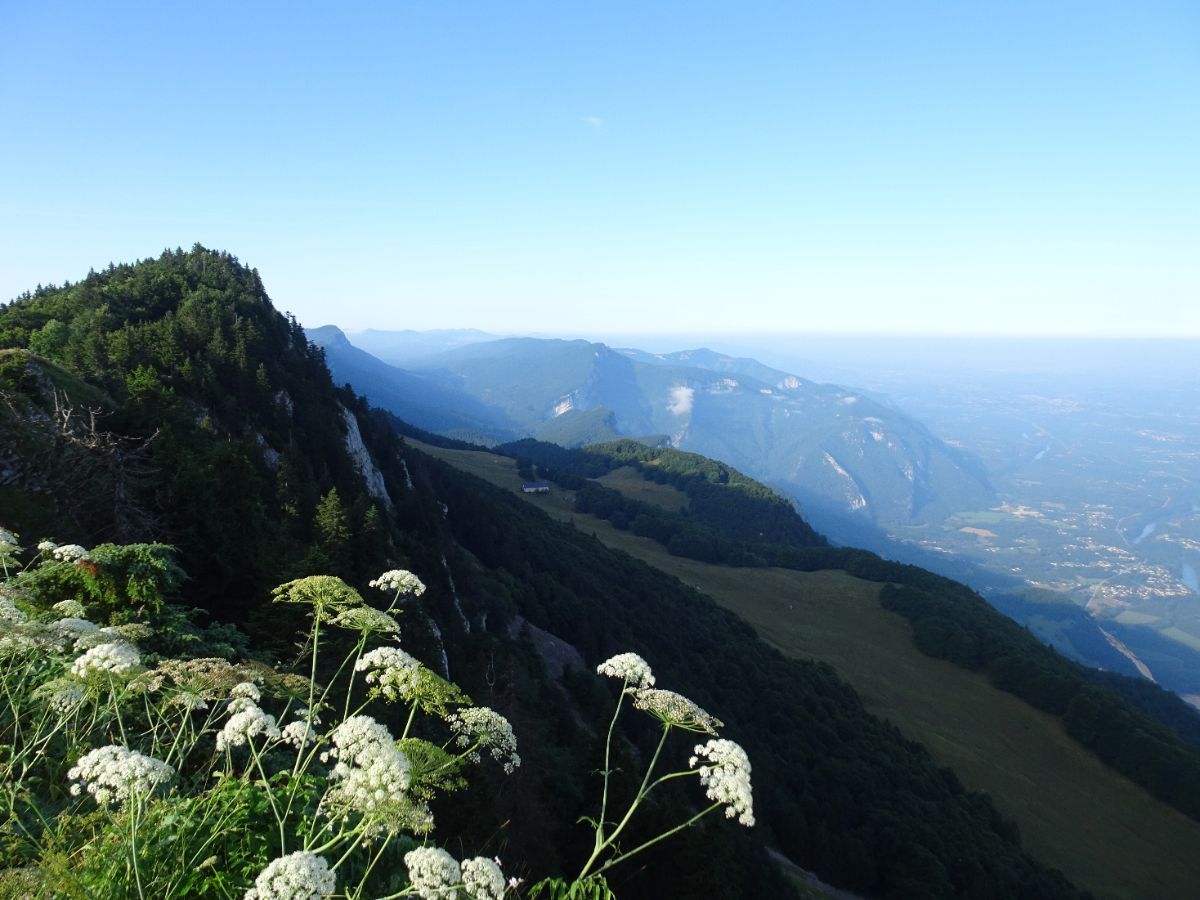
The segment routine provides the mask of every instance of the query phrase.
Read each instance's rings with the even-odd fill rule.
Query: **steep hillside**
[[[829,568],[809,573],[776,568],[731,568],[671,555],[656,541],[613,526],[609,521],[578,511],[575,491],[565,490],[546,495],[520,495],[544,512],[699,589],[752,624],[766,641],[791,657],[827,662],[852,685],[872,713],[898,725],[905,735],[923,743],[939,763],[951,767],[969,788],[988,791],[1004,814],[1017,822],[1024,842],[1037,854],[1101,898],[1190,897],[1200,869],[1200,826],[1108,768],[1068,736],[1058,721],[989,684],[984,678],[923,654],[914,642],[911,625],[879,603],[880,585]],[[520,487],[515,461],[485,453],[415,444],[425,451],[510,491]],[[688,497],[673,487],[620,476],[599,478],[633,498],[653,496],[667,508],[679,509]],[[674,501],[659,495],[675,493]]]

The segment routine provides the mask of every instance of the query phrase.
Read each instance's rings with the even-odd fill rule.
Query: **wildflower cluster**
[[[257,704],[261,699],[261,692],[257,685],[249,681],[243,681],[234,685],[229,692],[230,697],[236,700],[248,700]]]
[[[626,691],[632,695],[635,708],[644,711],[657,718],[667,726],[680,728],[691,731],[701,731],[716,735],[723,723],[705,711],[692,701],[685,697],[672,691],[649,688],[635,689],[631,688]]]
[[[463,860],[460,867],[464,891],[475,900],[502,900],[506,887],[505,878],[498,861],[482,857]]]
[[[274,716],[267,713],[248,698],[241,698],[242,705],[230,715],[221,731],[216,735],[216,750],[221,751],[245,745],[258,736],[262,736],[270,740],[276,740],[282,737]]]
[[[82,619],[86,613],[84,606],[78,600],[72,599],[66,599],[53,604],[51,609],[60,615],[66,617]]]
[[[517,751],[516,739],[509,722],[501,715],[486,707],[472,707],[456,711],[449,716],[448,721],[460,748],[486,748],[507,774],[511,774],[522,763]],[[472,759],[478,759],[477,755],[472,750]]]
[[[52,552],[54,559],[66,562],[73,562],[86,561],[89,557],[88,551],[80,545],[76,544],[66,544],[54,548]]]
[[[100,644],[89,649],[71,665],[71,674],[83,679],[98,675],[117,676],[129,676],[139,668],[141,661],[136,647],[124,641],[113,641]]]
[[[386,699],[392,701],[412,699],[414,692],[417,688],[420,663],[413,657],[400,648],[388,646],[375,649],[362,656],[356,664],[356,671],[367,672],[366,679],[367,683],[375,686],[379,693]]]
[[[634,708],[657,718],[663,726],[658,745],[650,759],[639,788],[623,816],[609,814],[610,763],[613,733],[622,703],[617,703],[609,729],[605,750],[604,786],[599,817],[588,820],[596,832],[593,851],[569,890],[590,890],[606,870],[695,822],[721,805],[726,806],[726,815],[747,826],[754,825],[749,760],[740,746],[730,740],[716,739],[695,747],[688,769],[654,777],[655,769],[667,739],[673,729],[716,734],[723,724],[688,698],[676,692],[653,687],[655,680],[647,662],[635,653],[622,653],[608,659],[597,667],[597,674],[622,680],[622,696],[632,696]],[[673,828],[630,850],[624,850],[617,842],[637,809],[657,786],[668,780],[697,774],[713,805]]]
[[[339,627],[368,634],[398,634],[400,630],[395,620],[389,615],[372,607],[363,605],[346,609],[340,612],[333,618],[332,623]]]
[[[11,599],[4,595],[0,594],[0,626],[8,626],[22,624],[26,622],[28,618],[26,614],[20,609],[15,604]]]
[[[615,655],[604,662],[597,667],[597,673],[601,675],[624,680],[629,686],[639,688],[648,688],[653,686],[656,680],[649,665],[640,655],[630,652]]]
[[[169,783],[175,775],[175,770],[162,761],[119,745],[110,745],[90,751],[84,755],[68,773],[68,778],[76,783],[71,788],[72,794],[78,795],[85,789],[102,806],[123,804],[133,797],[147,797],[157,786]]]
[[[27,657],[0,667],[0,724],[6,777],[20,770],[12,789],[0,793],[0,821],[16,822],[29,838],[22,858],[38,862],[39,834],[59,827],[47,809],[69,817],[88,804],[89,828],[53,831],[73,865],[52,875],[65,880],[64,896],[87,895],[94,884],[113,896],[174,897],[216,894],[254,900],[321,900],[328,897],[419,897],[428,900],[500,900],[522,880],[506,879],[498,861],[481,856],[461,860],[434,846],[409,849],[434,827],[429,802],[467,785],[461,773],[486,752],[509,774],[522,764],[510,721],[492,709],[472,706],[466,694],[393,643],[399,630],[392,612],[373,609],[349,584],[330,576],[309,576],[276,588],[275,601],[309,606],[308,627],[296,673],[217,658],[156,660],[146,672],[137,643],[153,633],[142,623],[102,627],[89,620],[81,597],[47,597],[47,586],[72,582],[63,564],[89,561],[84,546],[43,541],[26,569],[48,566],[52,579],[13,575],[7,561],[21,562],[15,535],[0,528],[4,566],[0,589],[0,658]],[[754,824],[749,762],[740,746],[716,739],[696,747],[688,770],[653,779],[658,750],[627,815],[599,814],[596,850],[570,891],[590,897],[606,868],[688,825],[693,819],[630,851],[615,843],[638,804],[665,778],[697,776],[714,806],[746,825]],[[624,652],[599,665],[598,674],[618,679],[635,706],[663,721],[663,741],[673,728],[715,733],[721,723],[681,695],[657,689],[651,667],[638,655]],[[426,588],[412,572],[392,569],[370,584],[401,596],[420,596]],[[410,704],[401,740],[366,711],[380,701]],[[333,626],[359,632],[351,640],[326,641],[321,630]],[[331,661],[318,655],[332,645],[346,655]],[[410,736],[418,712],[430,719]],[[328,685],[317,684],[316,672],[332,673]],[[96,548],[95,563],[107,560],[108,548]],[[62,802],[67,785],[76,802]],[[605,803],[610,769],[606,754]],[[360,673],[369,690],[357,690]],[[443,743],[428,739],[438,729]]]
[[[332,895],[337,889],[337,880],[324,857],[301,850],[273,860],[256,878],[254,886],[245,893],[244,900],[317,900]]]
[[[422,595],[426,590],[425,586],[418,577],[411,572],[397,569],[384,572],[377,578],[369,582],[369,586],[387,592],[397,592],[418,597]]]
[[[44,685],[38,692],[38,696],[43,697],[51,710],[62,715],[67,715],[79,708],[87,699],[87,693],[79,683],[68,679],[62,679]]]
[[[710,800],[726,805],[726,818],[737,818],[739,823],[748,827],[754,825],[752,790],[750,777],[751,765],[745,751],[735,742],[724,739],[716,739],[695,747],[695,755],[690,758],[688,767],[699,770],[701,783],[706,787],[706,794]]]
[[[447,852],[439,848],[421,847],[408,852],[403,857],[413,889],[422,900],[455,900],[457,893],[457,887],[463,881],[461,868],[456,860]]]
[[[72,640],[76,640],[86,635],[92,634],[100,631],[100,626],[86,619],[71,617],[64,617],[50,624],[50,628],[63,637]]]
[[[367,816],[377,817],[388,812],[406,812],[408,807],[403,797],[410,784],[409,761],[399,749],[387,728],[368,716],[356,716],[346,720],[333,731],[331,738],[334,747],[327,755],[338,760],[330,773],[337,785],[329,794],[331,807],[339,812],[354,811]]]

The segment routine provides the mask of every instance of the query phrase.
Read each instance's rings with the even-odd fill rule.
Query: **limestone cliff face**
[[[384,478],[364,444],[356,418],[351,411],[339,405],[346,428],[346,448],[352,459],[357,470],[366,483],[368,492],[382,503],[385,508],[391,508],[391,501],[386,488]]]

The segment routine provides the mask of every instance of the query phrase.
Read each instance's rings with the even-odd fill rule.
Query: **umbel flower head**
[[[361,715],[348,718],[335,728],[331,736],[334,747],[327,755],[338,760],[330,774],[337,785],[328,795],[332,810],[342,813],[354,812],[397,827],[413,820],[416,808],[404,795],[411,782],[408,758],[397,748],[394,740],[387,728],[370,717]]]
[[[377,578],[369,582],[370,587],[379,589],[385,592],[398,592],[416,597],[422,595],[426,590],[425,586],[416,575],[409,571],[400,569],[385,571]]]
[[[66,599],[53,604],[52,609],[60,615],[68,618],[81,619],[85,616],[85,609],[82,603],[74,599]]]
[[[261,692],[257,685],[249,681],[241,681],[233,686],[228,693],[230,697],[236,699],[244,699],[256,703],[261,700]]]
[[[71,794],[80,795],[84,788],[102,806],[124,803],[134,796],[147,796],[157,787],[168,783],[174,778],[175,770],[165,762],[119,745],[109,745],[86,753],[68,773],[68,778],[76,783],[71,786]]]
[[[273,602],[291,603],[312,606],[314,615],[318,621],[326,621],[344,610],[364,605],[361,595],[341,579],[333,576],[310,576],[288,582],[273,589]]]
[[[169,659],[161,661],[158,666],[147,674],[147,689],[153,692],[164,691],[181,691],[209,701],[224,699],[238,685],[246,681],[248,673],[247,669],[220,658],[201,658],[188,660]]]
[[[517,743],[509,721],[488,707],[473,707],[455,711],[447,719],[459,746],[465,748],[477,745],[481,748],[489,750],[491,755],[509,775],[522,763],[516,751]],[[478,760],[478,754],[473,754],[473,759]]]
[[[244,896],[244,900],[317,900],[332,895],[337,889],[336,877],[323,857],[309,852],[299,851],[278,858],[269,863],[256,878],[254,887],[248,890]]]
[[[50,628],[64,637],[74,640],[89,634],[100,632],[100,626],[88,620],[75,617],[67,616],[49,624]]]
[[[398,647],[386,646],[371,651],[360,658],[355,667],[356,671],[367,671],[366,681],[375,687],[379,694],[389,701],[411,700],[417,687],[420,664],[416,659]]]
[[[87,693],[83,686],[69,678],[59,678],[45,683],[35,691],[34,696],[44,701],[50,709],[61,715],[67,715],[77,710],[87,699]]]
[[[408,852],[404,855],[404,860],[412,887],[418,896],[424,900],[456,900],[457,888],[463,881],[462,872],[458,863],[448,852],[439,848],[421,847]]]
[[[26,622],[28,617],[23,611],[19,609],[9,597],[0,595],[0,626],[7,626],[18,625]]]
[[[665,725],[716,735],[724,723],[705,711],[689,699],[672,691],[650,688],[629,688],[625,691],[633,696],[633,704],[635,708],[644,711],[657,718]]]
[[[88,551],[80,545],[76,544],[66,544],[54,548],[52,552],[53,556],[56,560],[67,562],[73,562],[86,561],[89,557]]]
[[[655,678],[648,663],[636,653],[628,652],[615,655],[607,660],[597,667],[597,673],[604,676],[621,679],[627,682],[629,686],[637,688],[649,688],[655,684]]]
[[[716,739],[695,747],[695,755],[690,758],[689,767],[696,768],[698,764],[701,782],[709,799],[726,805],[726,818],[738,818],[739,823],[749,827],[754,825],[752,789],[750,776],[751,765],[745,752],[738,743],[725,739]]]
[[[477,857],[462,861],[461,875],[464,892],[474,900],[502,900],[506,886],[505,879],[498,860],[493,861],[484,857]]]
[[[275,718],[246,698],[241,698],[242,706],[229,717],[221,731],[216,735],[216,749],[220,751],[245,745],[254,738],[261,735],[269,739],[275,740],[281,737]]]
[[[344,610],[339,613],[333,618],[332,623],[336,626],[365,634],[398,634],[400,630],[399,626],[393,618],[386,613],[369,606],[365,605]]]
[[[134,673],[140,665],[140,655],[134,646],[124,641],[112,641],[92,647],[74,661],[71,667],[71,674],[83,680],[96,675],[120,676],[128,676]]]

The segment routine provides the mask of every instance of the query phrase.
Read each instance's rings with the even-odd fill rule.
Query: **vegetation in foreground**
[[[0,888],[41,897],[243,897],[247,900],[347,897],[499,900],[524,884],[484,855],[458,860],[434,843],[431,799],[463,790],[469,768],[485,757],[509,774],[521,765],[516,738],[506,718],[481,706],[398,647],[402,604],[425,593],[421,581],[405,570],[390,570],[371,582],[392,598],[386,609],[375,608],[336,576],[310,576],[277,587],[273,601],[301,606],[310,621],[292,671],[215,657],[177,658],[158,653],[163,595],[180,576],[164,546],[97,547],[96,558],[82,546],[41,542],[28,567],[21,567],[16,535],[0,528],[0,683],[5,701],[0,707],[0,812],[6,864],[0,871]],[[607,732],[603,790],[592,850],[575,879],[550,878],[529,887],[531,897],[608,897],[604,872],[722,808],[745,827],[754,825],[750,764],[740,745],[717,736],[721,722],[681,695],[655,687],[655,677],[642,657],[626,652],[601,663],[598,673],[621,682],[621,691]],[[624,809],[610,803],[609,780],[614,731],[627,695],[632,706],[660,722],[661,736],[633,798]],[[708,801],[690,818],[631,848],[618,842],[640,805],[661,784],[688,777],[699,780]],[[95,583],[101,567],[116,561],[136,568],[141,608],[105,610],[116,624],[96,625]],[[673,730],[703,734],[685,768],[662,772],[658,764]],[[400,706],[400,736],[366,712]]]

